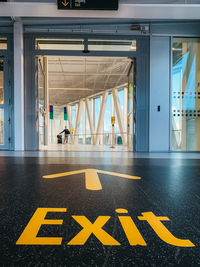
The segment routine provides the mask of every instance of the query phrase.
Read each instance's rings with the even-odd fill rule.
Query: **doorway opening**
[[[36,56],[36,66],[37,104],[38,110],[37,123],[39,146],[39,150],[72,151],[133,151],[135,142],[136,122],[135,106],[136,100],[136,62],[135,58],[122,57],[74,56]],[[69,130],[68,134],[65,134],[65,129]]]

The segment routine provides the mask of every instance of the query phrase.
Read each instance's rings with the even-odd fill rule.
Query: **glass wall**
[[[128,118],[130,122],[128,103],[130,101],[128,91],[128,83],[123,86],[114,90],[107,90],[107,98],[106,96],[103,104],[102,102],[105,95],[105,91],[94,95],[87,99],[88,103],[88,108],[87,106],[85,98],[67,105],[68,120],[64,120],[64,106],[53,106],[53,119],[49,121],[49,144],[57,144],[57,135],[67,126],[71,133],[68,144],[77,145],[93,145],[116,146],[121,145],[126,146],[128,145],[130,150],[134,149],[129,145],[134,143],[129,140],[133,135],[127,132],[128,126]],[[114,100],[114,91],[116,98],[116,103]],[[121,122],[121,127],[119,127],[119,119]],[[114,124],[112,119],[114,116]],[[42,84],[39,85],[42,89]],[[118,107],[118,112],[115,111]],[[131,121],[131,127],[133,125]],[[40,131],[40,135],[43,136],[41,133]]]
[[[200,39],[194,38],[175,38],[173,41],[173,58],[172,81],[172,150],[191,151],[200,151]]]
[[[107,40],[93,39],[89,39],[88,42],[88,47],[89,51],[136,51],[136,40]]]
[[[80,121],[77,127],[75,135],[79,137],[75,139],[75,144],[84,144],[107,145],[127,145],[128,139],[127,141],[128,113],[128,84],[124,85],[126,86],[116,89],[116,93],[117,103],[120,115],[120,118],[122,126],[122,131],[120,130],[116,108],[116,103],[114,103],[112,90],[108,90],[108,94],[106,99],[104,103],[105,107],[102,106],[103,97],[104,91],[103,91],[97,95],[91,96],[88,102],[89,106],[89,115],[86,106],[86,99],[80,99],[82,102]],[[75,123],[78,115],[76,111],[78,105],[78,101],[77,104],[69,104],[71,111],[71,118],[70,116],[71,124],[71,128],[74,128],[74,133],[76,127]],[[112,127],[111,118],[115,116],[115,121]],[[94,128],[93,129],[93,133],[92,135],[90,127]],[[89,116],[90,118],[91,125],[89,125]],[[124,142],[123,144],[122,135],[124,136]],[[102,115],[100,119],[100,114]],[[97,128],[99,124],[99,129]],[[97,129],[99,131],[97,134]]]
[[[84,40],[82,39],[56,39],[50,38],[52,39],[44,38],[37,38],[35,41],[35,49],[40,50],[83,50],[84,48]]]

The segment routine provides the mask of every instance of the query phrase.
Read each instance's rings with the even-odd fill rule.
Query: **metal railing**
[[[68,135],[68,139],[67,144],[71,144],[72,145],[76,144],[77,145],[101,145],[110,146],[114,145],[115,146],[119,146],[123,145],[122,136],[122,134],[125,138],[126,142],[125,146],[132,146],[133,144],[133,135],[126,133],[128,132],[124,132],[122,133],[103,133],[91,135],[92,134],[75,134],[77,135],[72,134]],[[49,144],[53,145],[58,144],[64,144],[65,142],[65,138],[63,134],[61,138],[62,143],[57,140],[59,139],[58,137],[54,135],[49,137]],[[97,144],[95,144],[95,142],[97,137],[97,135],[99,140]]]

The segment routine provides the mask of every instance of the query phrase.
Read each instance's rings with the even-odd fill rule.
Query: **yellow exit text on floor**
[[[16,243],[18,245],[62,245],[62,237],[39,237],[38,233],[42,225],[62,225],[64,220],[52,219],[46,219],[47,212],[62,212],[66,213],[68,209],[64,208],[38,208],[35,212],[19,238]],[[72,218],[83,228],[66,244],[70,246],[75,245],[81,246],[85,244],[91,235],[93,235],[99,240],[102,245],[107,246],[120,246],[121,244],[103,228],[106,223],[110,220],[111,216],[98,216],[94,222],[91,222],[86,216],[82,215],[72,215]],[[184,247],[196,247],[190,240],[186,239],[181,239],[174,236],[161,221],[171,221],[168,217],[161,216],[157,216],[152,212],[143,212],[141,216],[136,217],[141,221],[146,221],[162,241],[173,246]],[[128,241],[131,246],[147,246],[146,242],[143,238],[135,223],[132,218],[128,214],[128,210],[124,209],[116,209],[117,216],[119,220],[125,235],[127,237]]]

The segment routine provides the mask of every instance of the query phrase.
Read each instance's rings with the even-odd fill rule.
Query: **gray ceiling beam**
[[[96,18],[125,19],[160,19],[193,20],[200,20],[200,5],[196,4],[197,5],[181,4],[180,5],[174,4],[129,4],[123,3],[119,4],[119,11],[97,11],[91,10],[87,11],[75,10],[73,12],[70,10],[58,10],[56,3],[19,3],[14,2],[6,3],[2,2],[0,5],[0,17],[48,17],[57,18],[55,17],[64,18]]]

